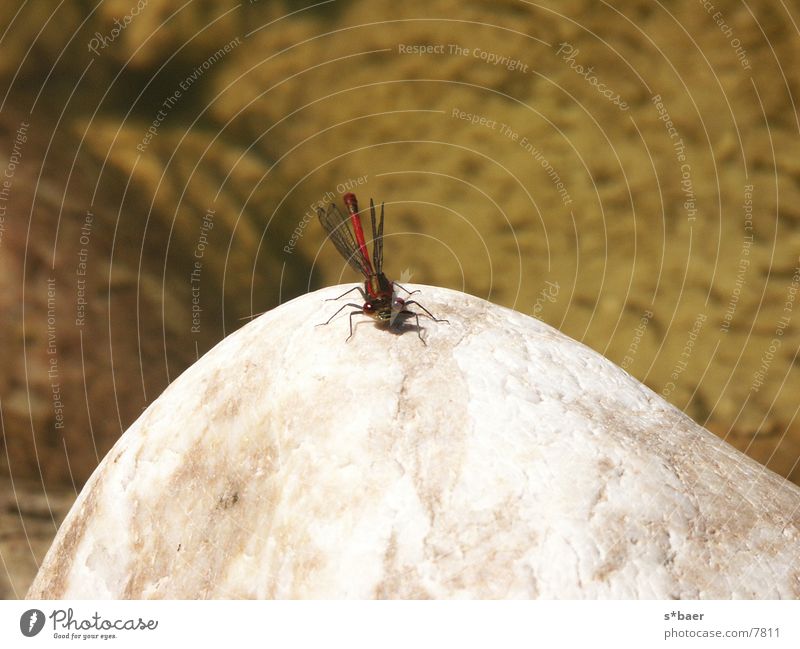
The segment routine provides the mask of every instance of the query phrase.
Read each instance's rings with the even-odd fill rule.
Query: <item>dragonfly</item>
[[[416,300],[403,299],[397,295],[395,288],[401,289],[410,297],[419,290],[411,292],[396,282],[390,281],[383,272],[383,239],[384,203],[381,204],[380,217],[377,218],[374,202],[370,198],[370,214],[372,234],[372,256],[369,255],[357,198],[354,193],[345,193],[342,198],[349,215],[344,216],[335,203],[330,203],[327,209],[317,208],[317,214],[320,222],[338,251],[351,267],[364,277],[364,287],[357,286],[331,300],[338,300],[355,291],[360,291],[364,304],[351,302],[340,307],[322,326],[328,325],[346,307],[356,307],[350,314],[350,333],[346,342],[353,336],[353,316],[362,314],[369,316],[382,326],[391,327],[400,319],[416,318],[418,338],[425,344],[419,323],[419,315],[424,315],[436,322],[450,323],[445,319],[439,319]],[[422,310],[422,314],[409,310],[410,305],[415,305]]]

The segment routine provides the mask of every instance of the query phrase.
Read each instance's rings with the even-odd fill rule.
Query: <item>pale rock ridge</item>
[[[456,598],[800,598],[800,490],[719,440],[608,360],[539,321],[462,293],[421,285],[420,301],[450,325],[421,319],[428,345],[423,347],[410,321],[399,333],[380,330],[362,315],[350,342],[346,315],[317,328],[338,306],[322,299],[338,295],[347,287],[333,287],[298,298],[262,316],[221,342],[174,382],[125,433],[90,479],[63,525],[28,595],[32,598]]]

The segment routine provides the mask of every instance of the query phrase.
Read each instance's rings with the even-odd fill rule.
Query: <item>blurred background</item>
[[[76,493],[114,442],[173,379],[248,317],[316,288],[358,279],[325,241],[312,207],[349,191],[386,202],[386,270],[389,277],[462,290],[543,320],[608,357],[710,430],[794,483],[800,483],[800,448],[798,346],[800,339],[800,120],[796,109],[800,76],[800,8],[786,3],[605,1],[376,1],[90,0],[52,3],[5,1],[0,8],[0,549],[0,598],[22,597]]]

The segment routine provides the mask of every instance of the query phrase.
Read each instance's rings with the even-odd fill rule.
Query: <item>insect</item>
[[[346,340],[353,336],[353,315],[363,314],[375,319],[380,325],[392,327],[399,318],[415,317],[417,325],[417,332],[421,341],[426,344],[420,333],[419,314],[407,308],[411,305],[417,305],[432,321],[450,323],[445,319],[439,319],[415,300],[402,299],[395,293],[395,286],[410,296],[420,291],[410,292],[395,282],[390,281],[383,272],[383,235],[384,207],[381,203],[380,220],[376,218],[375,204],[370,198],[370,211],[372,234],[372,259],[369,255],[356,196],[352,193],[346,193],[342,196],[349,216],[344,216],[335,204],[331,203],[326,210],[318,207],[317,212],[321,224],[339,252],[353,268],[365,278],[363,289],[358,285],[333,300],[337,300],[357,290],[364,300],[363,304],[349,303],[339,308],[322,326],[326,325],[345,308],[354,307],[358,310],[350,311],[350,334]]]

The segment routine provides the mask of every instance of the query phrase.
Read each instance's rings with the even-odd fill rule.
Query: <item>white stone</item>
[[[793,598],[800,597],[800,490],[724,443],[602,356],[537,320],[462,293],[420,285],[419,301],[450,324],[421,319],[428,345],[422,345],[411,321],[398,332],[384,331],[360,314],[350,342],[346,308],[329,326],[319,326],[339,305],[323,301],[348,287],[333,287],[295,299],[253,321],[221,342],[169,386],[120,439],[86,485],[59,532],[28,595],[32,598]]]

